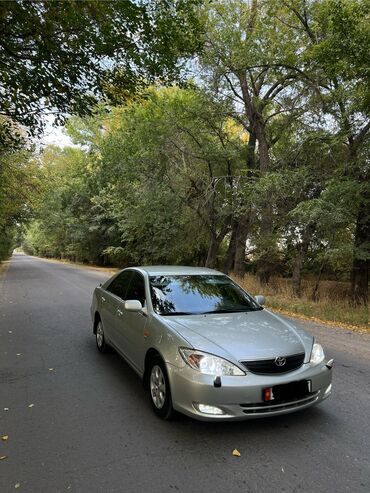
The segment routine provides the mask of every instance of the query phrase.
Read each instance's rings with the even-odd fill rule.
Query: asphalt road
[[[152,413],[147,396],[137,376],[114,352],[103,356],[96,351],[89,313],[92,289],[108,274],[16,254],[0,280],[0,436],[8,436],[7,441],[0,440],[0,457],[6,455],[0,462],[0,491],[4,493],[16,490],[31,493],[75,491],[91,493],[100,492],[200,492],[370,492],[370,336],[313,324],[304,324],[324,345],[328,356],[335,358],[333,396],[320,405],[307,411],[280,417],[232,423],[203,423],[183,417],[173,422],[162,422]],[[231,456],[234,447],[240,451],[241,458]]]

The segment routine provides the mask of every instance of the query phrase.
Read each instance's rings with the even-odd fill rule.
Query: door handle
[[[123,315],[123,311],[122,311],[119,309],[117,309],[117,314],[119,317]]]
[[[105,302],[106,300],[106,298],[102,296],[101,299],[102,302]]]

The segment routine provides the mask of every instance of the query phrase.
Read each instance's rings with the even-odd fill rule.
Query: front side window
[[[126,300],[139,300],[144,307],[146,297],[145,294],[145,282],[143,276],[138,272],[133,272],[133,276],[132,276],[128,290],[126,294]]]
[[[225,275],[164,275],[162,276],[150,276],[150,283],[151,295],[154,311],[161,315],[195,314],[214,313],[228,313],[261,310],[261,308],[253,299]]]
[[[116,276],[110,284],[106,287],[106,291],[108,291],[117,296],[123,300],[128,299],[125,297],[133,272],[131,271],[124,271]]]

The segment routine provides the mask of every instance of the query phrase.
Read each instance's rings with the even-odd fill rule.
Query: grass
[[[319,289],[317,302],[312,301],[311,297],[315,282],[308,280],[302,281],[302,298],[294,298],[292,294],[291,282],[289,279],[277,278],[272,278],[268,286],[261,286],[256,276],[251,275],[247,275],[243,278],[235,278],[235,281],[250,293],[264,295],[266,298],[266,307],[276,310],[289,315],[312,319],[316,321],[328,323],[334,325],[341,325],[346,327],[363,331],[370,331],[369,322],[369,308],[364,306],[356,307],[351,306],[349,302],[349,293],[350,287],[349,283],[332,281],[321,281]]]

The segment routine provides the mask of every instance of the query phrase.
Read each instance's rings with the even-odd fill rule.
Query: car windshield
[[[253,311],[262,309],[252,298],[226,276],[222,275],[160,275],[156,276],[150,276],[150,284],[152,301],[155,312],[161,315],[189,315],[211,313],[227,313]]]

